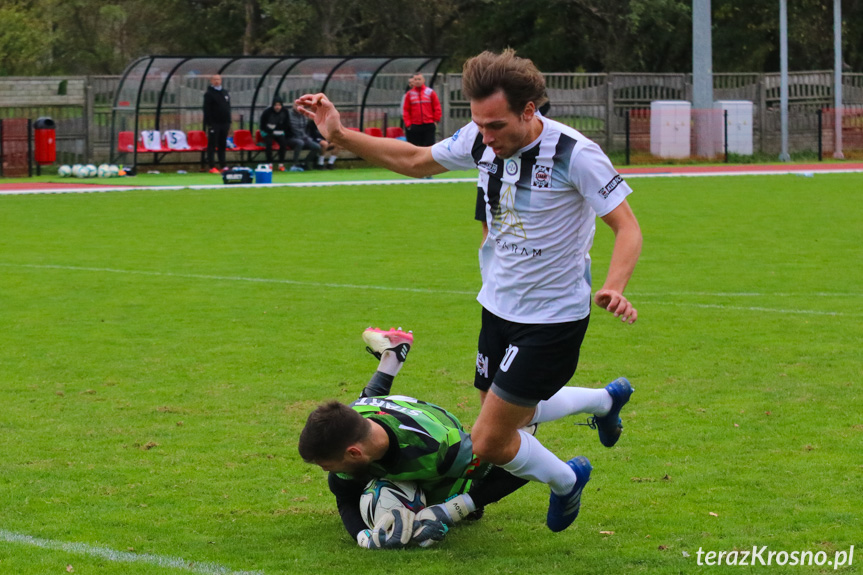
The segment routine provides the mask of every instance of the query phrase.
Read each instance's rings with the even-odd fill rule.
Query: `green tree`
[[[33,75],[48,72],[53,68],[50,47],[53,35],[50,27],[37,16],[39,12],[27,3],[13,2],[0,6],[0,75]]]
[[[226,55],[230,54],[367,55],[448,55],[446,70],[460,70],[464,59],[486,49],[515,48],[520,54],[532,58],[543,71],[580,71],[687,72],[691,70],[691,0],[374,0],[32,0],[4,0],[0,6],[0,74],[119,74],[131,60],[149,54]],[[778,0],[713,0],[714,71],[778,71]],[[797,0],[789,3],[789,55],[792,70],[832,68],[833,62],[832,0]],[[843,0],[845,61],[856,71],[863,71],[863,0]]]
[[[529,57],[543,70],[566,71],[680,71],[679,66],[689,58],[691,17],[688,3],[681,0],[539,0],[529,3],[516,0],[485,0],[472,4],[460,31],[462,41],[455,44],[463,57],[484,49],[499,50],[508,46]]]

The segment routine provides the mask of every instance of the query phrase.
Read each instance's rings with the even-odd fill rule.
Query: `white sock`
[[[565,495],[572,491],[576,483],[575,472],[564,462],[547,449],[534,437],[520,429],[518,432],[521,439],[521,445],[514,459],[500,467],[518,477],[548,484],[557,495]]]
[[[319,156],[318,159],[318,165],[323,166],[324,164],[324,158],[323,156]]]
[[[381,353],[381,358],[378,370],[386,374],[393,376],[397,375],[403,364],[403,362],[399,361],[395,352],[388,350]]]
[[[603,388],[597,389],[574,387],[564,387],[549,399],[539,403],[530,424],[553,421],[572,414],[585,413],[601,416],[606,415],[612,407],[612,399],[609,393]]]
[[[335,155],[331,155],[329,158],[329,163],[330,165],[334,164],[337,158],[337,156]]]

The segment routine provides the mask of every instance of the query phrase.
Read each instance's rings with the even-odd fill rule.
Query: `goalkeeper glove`
[[[415,521],[415,514],[406,508],[394,508],[376,523],[369,539],[369,544],[367,548],[372,549],[382,548],[391,549],[397,549],[405,547],[410,541],[413,533],[413,528]]]
[[[417,514],[413,529],[412,541],[417,543],[422,547],[428,547],[439,541],[443,540],[448,531],[448,526],[440,520],[427,518],[419,520],[419,514]]]
[[[415,514],[405,508],[396,508],[391,510],[375,524],[374,528],[361,531],[357,536],[358,545],[363,548],[370,549],[376,549],[387,548],[392,549],[405,547],[410,541],[413,531],[413,527],[416,523],[414,519]]]

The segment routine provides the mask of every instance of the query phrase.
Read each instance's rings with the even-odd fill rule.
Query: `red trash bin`
[[[36,163],[40,165],[46,165],[53,164],[56,160],[56,124],[50,117],[41,117],[36,120],[33,125],[34,133],[34,154]]]

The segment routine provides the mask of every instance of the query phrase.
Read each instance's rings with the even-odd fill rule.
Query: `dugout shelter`
[[[239,160],[252,159],[251,153],[261,148],[255,138],[261,113],[279,96],[288,107],[299,95],[324,91],[339,109],[344,125],[364,131],[387,134],[387,128],[401,126],[401,106],[410,76],[418,72],[426,75],[429,87],[434,87],[444,56],[349,57],[329,56],[192,56],[150,55],[134,61],[125,69],[116,91],[111,118],[112,149],[111,162],[160,163],[170,154],[189,152],[202,154],[207,144],[199,139],[203,126],[203,97],[212,75],[219,74],[231,97],[232,111],[232,132],[244,142],[251,136],[252,142],[242,149],[236,142],[231,150],[240,153]],[[145,147],[141,134],[165,133],[176,129],[187,135],[188,149],[177,150],[162,142],[158,152],[150,140]]]

